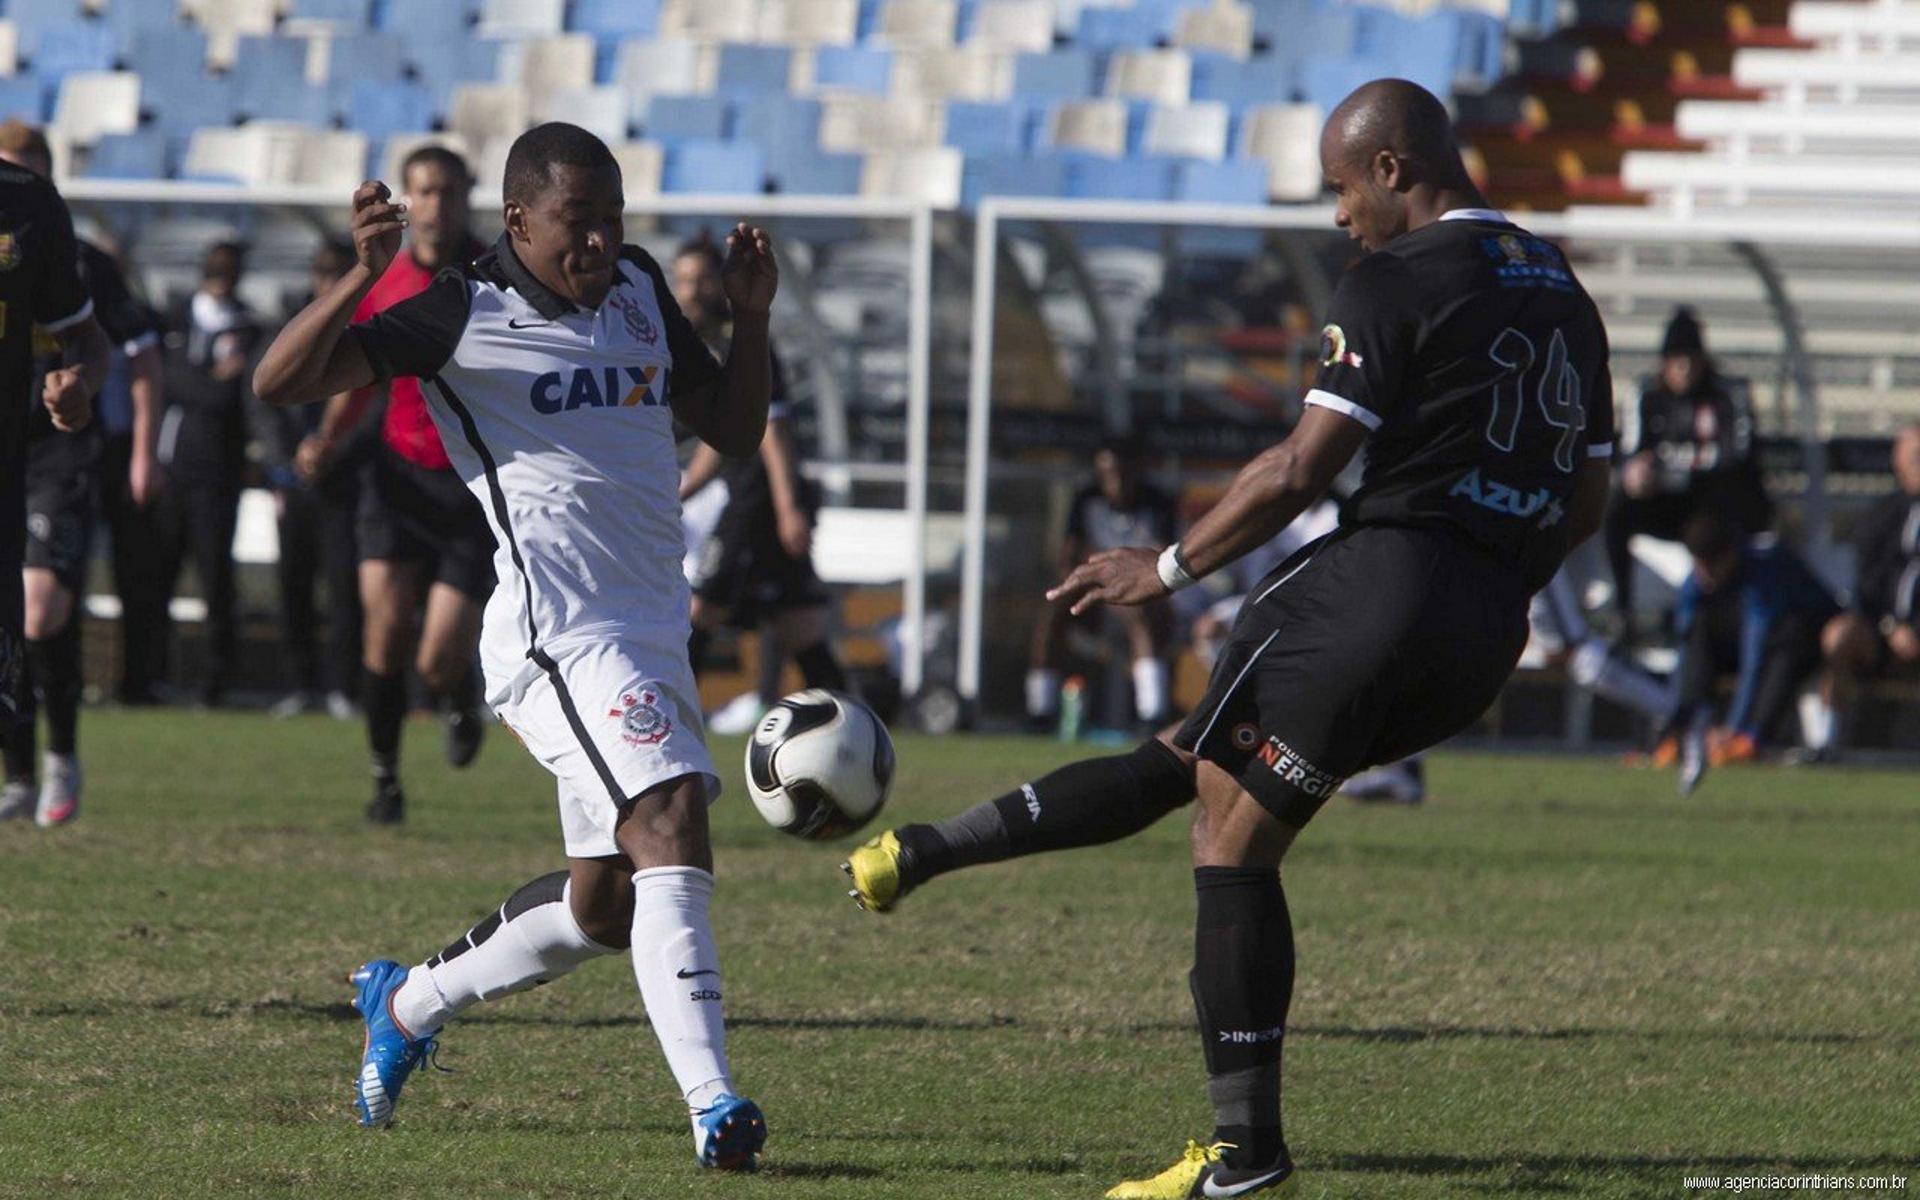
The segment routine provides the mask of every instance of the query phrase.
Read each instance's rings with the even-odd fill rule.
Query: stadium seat
[[[93,146],[87,157],[84,173],[87,177],[130,179],[159,179],[167,177],[167,138],[157,131],[150,129],[136,132],[103,135]]]
[[[373,80],[358,80],[353,82],[344,111],[347,126],[365,134],[372,139],[386,139],[396,134],[425,132],[431,129],[435,115],[432,93],[420,84],[407,81],[389,82]]]
[[[1093,56],[1083,50],[1057,50],[1044,54],[1022,54],[1014,62],[1012,88],[1014,95],[1023,98],[1042,100],[1090,98],[1094,93],[1095,65]]]
[[[862,169],[860,195],[877,198],[900,198],[940,207],[953,207],[960,202],[964,156],[959,150],[948,147],[922,147],[909,150],[883,150],[867,155]]]
[[[967,40],[1010,52],[1044,53],[1052,48],[1054,37],[1054,14],[1050,0],[983,0],[972,11],[972,18]]]
[[[264,36],[272,33],[278,18],[277,0],[196,0],[196,11],[198,22],[208,35],[208,65],[224,69],[234,64],[240,37],[252,35]]]
[[[327,89],[309,82],[307,72],[310,42],[300,38],[243,36],[239,39],[233,67],[229,74],[233,82],[235,105],[244,119],[264,119],[316,125],[330,124],[333,116]]]
[[[533,116],[535,121],[563,120],[581,126],[608,143],[625,142],[629,136],[630,102],[624,89],[610,84],[556,90],[534,97]]]
[[[734,105],[733,138],[760,146],[766,156],[768,173],[782,190],[793,190],[785,185],[785,178],[806,160],[817,156],[822,107],[818,100],[781,94],[750,97]]]
[[[1066,195],[1077,198],[1149,201],[1167,201],[1173,197],[1174,165],[1168,161],[1141,159],[1121,160],[1075,156],[1067,160]]]
[[[46,120],[46,90],[39,80],[29,77],[0,78],[0,118],[17,118],[37,124]]]
[[[976,207],[982,198],[989,196],[1028,196],[1051,197],[1064,195],[1066,190],[1066,163],[1061,157],[1048,155],[1034,158],[998,156],[969,156],[963,170],[961,205],[969,210]]]
[[[568,27],[573,30],[589,34],[600,40],[615,40],[653,35],[658,31],[661,5],[658,0],[574,0]]]
[[[443,49],[457,49],[459,43],[471,40],[473,22],[464,6],[444,0],[386,0],[386,7],[382,17],[382,28],[406,40],[412,52],[434,46]]]
[[[83,21],[44,29],[29,57],[34,74],[50,84],[70,73],[111,71],[116,61],[116,35],[109,26],[97,21]]]
[[[1198,159],[1216,162],[1226,157],[1229,137],[1230,111],[1225,103],[1204,101],[1183,105],[1157,105],[1150,109],[1145,124],[1143,150],[1148,155]]]
[[[711,90],[714,56],[708,48],[684,39],[636,39],[622,43],[615,81],[627,90],[632,108],[631,117],[635,122],[645,124],[652,98],[664,95],[688,95]]]
[[[1127,148],[1128,110],[1124,102],[1108,99],[1065,103],[1055,108],[1048,121],[1048,143],[1057,150],[1068,150],[1114,158],[1124,157]]]
[[[892,56],[889,50],[866,47],[847,47],[827,46],[813,52],[813,88],[818,89],[832,89],[881,95],[887,91],[892,69]]]
[[[934,100],[965,100],[984,101],[1008,98],[1012,89],[1011,56],[983,45],[971,44],[946,47],[923,47],[900,51],[895,55],[891,92],[895,95]]]
[[[351,84],[362,80],[399,81],[406,75],[406,48],[399,39],[372,32],[334,33],[324,40],[325,78],[338,87],[342,96],[351,95]]]
[[[1257,159],[1268,164],[1270,197],[1277,201],[1304,202],[1320,196],[1322,176],[1318,159],[1318,138],[1322,115],[1318,109],[1308,104],[1262,106],[1248,112],[1243,119],[1238,157]]]
[[[743,144],[712,141],[690,141],[668,148],[661,190],[666,193],[757,194],[764,190],[766,175],[763,155],[758,147]]]
[[[1027,147],[1034,114],[1030,106],[1021,102],[978,103],[961,101],[948,104],[945,115],[945,144],[960,150],[970,157],[976,155],[1016,156],[1024,153]]]
[[[79,0],[10,0],[5,5],[5,15],[13,24],[17,33],[19,54],[31,59],[37,51],[42,35],[47,31],[71,28],[83,19],[83,9]]]
[[[800,195],[859,195],[865,162],[861,156],[852,154],[811,153],[797,158],[775,177],[779,192]]]
[[[629,198],[657,196],[660,192],[664,165],[664,149],[656,143],[643,141],[611,144],[612,154],[621,169],[624,195]]]
[[[831,152],[859,154],[878,149],[938,146],[942,135],[943,104],[904,97],[880,97],[852,94],[828,94],[821,97],[820,149]]]
[[[1237,59],[1246,59],[1252,52],[1254,31],[1253,9],[1234,0],[1215,0],[1203,7],[1187,9],[1179,13],[1173,40],[1173,45],[1192,51],[1212,51]]]
[[[732,135],[731,103],[720,96],[699,95],[695,96],[658,96],[652,100],[645,125],[645,132],[649,138],[669,146],[685,141],[724,141]]]
[[[205,64],[207,56],[207,36],[201,29],[182,24],[165,24],[132,30],[127,36],[127,65],[147,77],[149,83],[155,82],[160,75],[186,71],[191,64]]]
[[[1075,45],[1098,52],[1107,52],[1154,46],[1165,33],[1163,16],[1155,6],[1132,4],[1118,7],[1089,7],[1081,9],[1074,39]]]
[[[753,42],[759,33],[759,0],[664,0],[659,33],[666,37],[681,37],[714,42]],[[669,161],[669,177],[673,171]]]
[[[530,124],[531,102],[524,88],[516,83],[499,84],[460,84],[455,87],[446,122],[447,130],[464,138],[469,144],[480,145],[493,138],[516,136]]]
[[[791,58],[791,50],[783,46],[724,44],[718,47],[715,68],[715,90],[722,94],[736,96],[787,93]]]
[[[371,25],[371,0],[293,0],[287,12],[290,17],[331,22],[351,30],[365,30]],[[125,4],[128,0],[119,0],[119,4]]]
[[[1109,63],[1105,92],[1108,97],[1134,98],[1165,104],[1184,104],[1191,96],[1192,59],[1182,50],[1135,50],[1114,53]]]
[[[73,72],[59,82],[52,122],[68,142],[77,146],[89,146],[102,135],[130,133],[139,127],[141,77],[131,72]]]
[[[799,47],[852,46],[858,39],[859,0],[764,0],[760,22],[765,40],[773,43]]]
[[[224,76],[211,76],[203,72],[183,71],[146,73],[142,77],[142,102],[155,124],[170,136],[184,138],[198,128],[231,124],[236,116],[232,81]]]
[[[594,79],[596,49],[593,40],[585,34],[562,34],[550,36],[533,36],[503,47],[500,79],[518,81],[536,103],[554,91],[575,89],[586,85]]]
[[[110,3],[105,8],[103,19],[114,32],[120,49],[124,54],[129,51],[140,34],[147,31],[185,28],[174,5],[146,3]]]
[[[1213,162],[1185,162],[1176,167],[1173,199],[1177,201],[1228,204],[1260,205],[1268,202],[1270,185],[1269,168],[1264,161],[1252,159],[1235,159]]]
[[[11,21],[0,19],[0,77],[12,77],[18,69],[18,31]]]
[[[1195,55],[1193,63],[1192,96],[1195,101],[1221,101],[1238,108],[1259,104],[1283,103],[1290,100],[1295,89],[1295,73],[1291,64],[1280,59],[1262,58],[1240,61],[1208,55]]]
[[[539,38],[559,35],[564,30],[564,0],[484,0],[477,32],[483,37],[500,38]]]
[[[873,42],[892,47],[919,47],[951,45],[955,39],[958,9],[953,0],[881,0]]]

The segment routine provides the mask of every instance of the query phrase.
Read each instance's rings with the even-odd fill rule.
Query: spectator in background
[[[1710,505],[1746,530],[1763,531],[1770,525],[1771,507],[1763,488],[1757,460],[1753,413],[1744,381],[1720,376],[1706,352],[1701,325],[1688,307],[1677,310],[1664,335],[1658,375],[1642,383],[1637,442],[1622,464],[1614,500],[1606,521],[1605,539],[1620,612],[1631,633],[1633,616],[1633,561],[1629,541],[1636,532],[1665,540],[1678,539],[1690,516]]]
[[[1840,727],[1853,700],[1857,679],[1888,669],[1910,674],[1920,665],[1920,421],[1902,428],[1894,440],[1891,460],[1897,488],[1866,515],[1856,539],[1858,574],[1850,609],[1828,621],[1821,639],[1829,671],[1827,694],[1830,713],[1812,748],[1817,759],[1834,758],[1842,739]]]
[[[1165,548],[1176,536],[1175,504],[1170,496],[1142,479],[1138,447],[1123,439],[1111,439],[1101,445],[1094,458],[1095,480],[1074,497],[1061,553],[1062,577],[1092,553],[1125,547]],[[1104,607],[1092,617],[1124,633],[1131,659],[1135,718],[1140,725],[1157,729],[1170,715],[1170,671],[1166,655],[1171,629],[1171,610],[1164,600],[1137,607]],[[1051,723],[1057,715],[1061,678],[1058,666],[1059,642],[1069,619],[1068,604],[1048,604],[1036,629],[1025,689],[1029,723],[1038,726]]]
[[[209,247],[203,259],[201,286],[171,315],[166,390],[168,405],[162,427],[160,455],[168,476],[161,520],[161,585],[170,596],[186,558],[191,556],[207,608],[208,655],[198,690],[199,703],[213,707],[221,702],[229,682],[236,637],[235,571],[232,550],[248,442],[247,368],[262,334],[255,316],[236,294],[246,265],[243,246],[223,240]]]
[[[1693,561],[1692,572],[1680,589],[1675,621],[1682,641],[1676,710],[1655,757],[1655,765],[1670,765],[1682,755],[1680,740],[1695,728],[1703,730],[1706,765],[1718,766],[1753,761],[1778,736],[1779,726],[1821,658],[1821,632],[1840,606],[1798,555],[1769,537],[1747,539],[1738,523],[1711,507],[1689,518],[1682,536]],[[1716,682],[1726,673],[1736,674],[1735,693],[1723,719],[1709,722]],[[1699,767],[1691,762],[1687,774],[1697,783]]]
[[[303,471],[300,450],[312,440],[325,413],[322,406],[275,406],[255,403],[254,420],[268,483],[275,497],[279,546],[278,576],[283,637],[293,688],[273,709],[274,716],[287,718],[309,711],[324,698],[325,710],[338,719],[351,719],[357,711],[350,697],[359,689],[361,622],[355,530],[359,492],[355,470],[337,452],[324,462],[303,464],[322,468],[317,475]],[[351,244],[325,241],[310,260],[309,294],[294,306],[295,313],[333,284],[356,260]],[[325,590],[326,655],[319,654],[317,586]]]

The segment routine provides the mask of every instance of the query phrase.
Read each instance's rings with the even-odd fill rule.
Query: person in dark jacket
[[[211,246],[203,258],[201,286],[171,318],[166,393],[168,406],[161,433],[160,456],[168,474],[161,522],[162,582],[170,592],[186,559],[191,556],[207,607],[208,654],[197,696],[202,704],[220,704],[229,681],[236,635],[235,571],[232,551],[249,433],[246,372],[261,332],[255,316],[236,293],[245,267],[243,246],[224,240]]]
[[[1821,631],[1840,608],[1831,593],[1797,554],[1767,535],[1749,539],[1737,522],[1710,508],[1692,516],[1682,533],[1694,567],[1679,592],[1675,621],[1682,643],[1678,677],[1678,704],[1665,736],[1676,739],[1705,722],[1712,710],[1716,684],[1725,674],[1735,675],[1735,691],[1729,706],[1706,737],[1707,763],[1717,766],[1754,761],[1775,739],[1803,684],[1820,664]]]
[[[1621,614],[1631,623],[1634,578],[1630,540],[1636,532],[1664,540],[1677,540],[1690,516],[1708,506],[1715,507],[1748,531],[1763,531],[1770,525],[1771,515],[1756,456],[1755,424],[1745,381],[1720,375],[1706,352],[1702,328],[1690,309],[1678,309],[1662,339],[1660,373],[1642,384],[1637,443],[1621,464],[1616,492],[1605,526],[1605,540]]]
[[[1895,438],[1891,455],[1896,488],[1866,515],[1856,535],[1857,578],[1849,610],[1827,622],[1821,641],[1830,673],[1828,695],[1836,717],[1820,749],[1830,756],[1837,748],[1844,715],[1855,695],[1857,680],[1885,670],[1911,674],[1920,664],[1920,421],[1904,427]]]

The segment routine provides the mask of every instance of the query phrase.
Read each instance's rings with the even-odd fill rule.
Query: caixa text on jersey
[[[534,378],[530,390],[530,404],[536,412],[548,415],[583,408],[654,406],[662,404],[667,393],[668,368],[651,364],[642,366],[576,368],[569,373],[549,372]]]

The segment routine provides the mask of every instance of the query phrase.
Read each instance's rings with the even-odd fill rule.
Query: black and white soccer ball
[[[746,749],[746,773],[752,801],[763,818],[777,829],[807,840],[829,840],[855,832],[872,820],[886,800],[895,768],[895,752],[886,726],[864,703],[846,694],[820,689],[809,689],[787,696],[774,705],[757,724]]]

